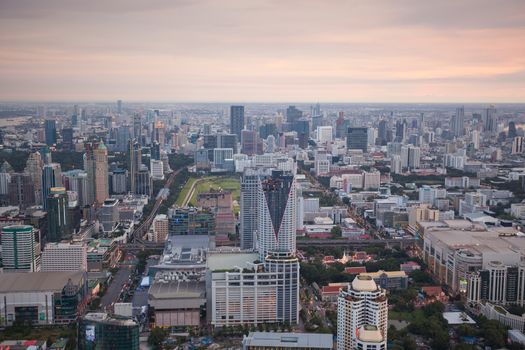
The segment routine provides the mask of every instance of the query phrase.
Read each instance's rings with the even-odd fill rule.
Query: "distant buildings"
[[[365,154],[368,150],[368,129],[359,127],[349,127],[347,130],[346,141],[346,145],[348,150],[355,149],[361,149]]]
[[[241,140],[241,134],[242,130],[244,130],[245,121],[244,110],[244,106],[231,106],[230,109],[230,130],[231,134],[235,134],[236,135],[238,140]]]
[[[48,146],[52,146],[56,144],[57,142],[57,138],[56,121],[51,119],[46,119],[44,123],[45,133],[45,141]]]

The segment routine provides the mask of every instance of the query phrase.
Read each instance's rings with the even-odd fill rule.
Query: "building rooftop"
[[[362,273],[359,275],[364,276],[369,276],[373,278],[379,278],[383,275],[385,275],[389,278],[403,277],[407,277],[405,271],[386,271],[380,270],[376,272],[368,272]]]
[[[99,312],[95,313],[90,313],[86,314],[83,318],[84,321],[101,323],[118,325],[123,326],[138,326],[137,322],[130,318],[115,316],[110,315],[106,313]]]
[[[285,333],[263,332],[250,332],[249,335],[244,338],[243,345],[252,347],[293,348],[298,348],[333,349],[333,338],[332,334],[295,333]]]
[[[71,280],[73,284],[78,284],[82,278],[85,278],[85,273],[80,271],[76,272],[72,272],[42,272],[20,273],[6,273],[0,274],[0,293],[29,292],[52,291],[61,292],[64,286]]]
[[[378,343],[383,341],[383,337],[380,330],[379,330],[377,326],[371,325],[364,325],[359,328],[357,336],[358,339],[364,342],[369,342]]]
[[[353,280],[351,285],[353,290],[360,291],[376,291],[378,288],[374,280],[369,276],[359,275]]]
[[[227,269],[231,269],[236,267],[243,268],[247,267],[247,264],[255,262],[259,259],[258,253],[249,252],[241,251],[229,251],[217,250],[208,252],[207,257],[207,268],[211,271],[223,270]]]

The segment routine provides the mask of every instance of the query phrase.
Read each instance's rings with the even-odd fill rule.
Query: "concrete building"
[[[408,278],[407,274],[403,271],[386,271],[380,270],[376,272],[362,273],[361,272],[360,276],[368,276],[372,278],[379,287],[389,291],[392,290],[406,289],[408,286]]]
[[[82,243],[47,243],[42,254],[42,262],[41,271],[45,272],[62,271],[87,271],[87,246]]]
[[[483,224],[475,223],[465,220],[445,220],[441,222],[432,222],[423,231],[423,256],[430,270],[440,282],[448,285],[452,294],[466,293],[469,275],[487,267],[491,261],[500,261],[503,265],[516,266],[522,259],[522,253],[525,249],[525,241],[518,237],[516,229],[511,227],[488,227]]]
[[[242,130],[244,130],[245,121],[244,110],[244,106],[231,106],[230,109],[230,130],[231,134],[235,134],[237,136],[238,140],[241,140],[241,134]]]
[[[149,235],[150,235],[149,240],[156,242],[164,242],[168,236],[169,230],[169,223],[168,216],[164,214],[158,214],[154,219],[152,225]]]
[[[349,127],[347,130],[346,141],[347,149],[349,150],[356,149],[361,149],[365,154],[368,150],[368,128]]]
[[[365,347],[361,349],[386,349],[388,321],[388,304],[385,290],[380,288],[370,276],[363,276],[359,275],[352,282],[347,289],[342,289],[338,301],[337,344],[337,350],[358,349],[359,344],[364,345],[374,345],[371,348]]]
[[[130,318],[111,315],[104,313],[89,313],[79,319],[77,344],[79,350],[105,349],[128,350],[138,350],[140,341],[139,337],[140,333],[140,327],[138,322]]]
[[[35,272],[40,270],[40,244],[36,239],[36,233],[32,226],[28,225],[14,225],[10,226],[6,226],[2,228],[2,247],[3,269],[4,272]]]
[[[119,221],[119,210],[118,206],[119,202],[117,199],[109,199],[104,201],[100,210],[99,219],[100,223],[102,226],[104,232],[111,232],[115,230],[118,225]]]
[[[22,322],[30,322],[36,325],[45,325],[64,324],[75,322],[79,314],[83,312],[88,300],[87,274],[78,270],[77,272],[42,272],[20,273],[8,273],[0,274],[0,320],[1,326],[11,326],[15,321]]]
[[[163,180],[164,178],[164,170],[163,172],[164,167],[163,162],[160,160],[151,159],[150,162],[151,175],[154,181],[155,180]]]
[[[242,347],[243,350],[270,350],[279,349],[283,350],[287,349],[304,350],[329,350],[333,349],[333,340],[331,334],[307,333],[285,333],[263,332],[251,332],[243,338]]]
[[[48,214],[47,219],[48,225],[48,229],[46,238],[47,242],[58,242],[69,237],[72,233],[71,218],[68,212],[68,198],[66,190],[64,187],[52,187],[46,201]]]

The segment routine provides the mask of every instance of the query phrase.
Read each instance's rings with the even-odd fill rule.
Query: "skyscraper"
[[[44,164],[41,157],[40,153],[38,151],[30,154],[26,162],[26,167],[24,171],[31,176],[35,193],[34,195],[36,204],[42,204],[43,199],[42,198],[42,173]]]
[[[117,100],[117,112],[118,114],[122,114],[122,100]]]
[[[64,187],[52,187],[47,198],[48,226],[47,241],[50,242],[58,242],[67,237],[71,233],[70,230],[69,219],[67,210],[68,202],[68,198],[66,190]]]
[[[262,261],[268,255],[274,252],[290,252],[295,253],[296,245],[296,198],[294,176],[283,172],[274,170],[271,176],[261,181],[259,185],[258,206],[258,223],[259,245],[259,253]]]
[[[108,162],[108,155],[107,148],[102,140],[98,145],[97,149],[94,152],[95,179],[95,201],[100,207],[109,196],[109,185]]]
[[[337,326],[337,350],[358,349],[381,350],[386,349],[387,332],[388,322],[388,307],[386,291],[377,286],[371,276],[357,276],[348,287],[347,289],[342,289],[338,298],[338,304],[337,315],[338,319]]]
[[[397,121],[395,126],[396,132],[396,134],[395,141],[403,143],[406,140],[407,136],[407,131],[408,125],[406,119],[403,119],[403,121]]]
[[[52,163],[44,165],[42,173],[42,195],[43,199],[44,209],[47,210],[47,198],[50,193],[51,188],[56,187],[61,187],[62,185],[61,172],[61,168],[60,164],[56,163]]]
[[[80,207],[84,207],[92,204],[88,202],[88,179],[87,174],[84,170],[76,169],[63,173],[64,186],[67,190],[77,192],[78,200]]]
[[[133,136],[138,143],[142,144],[142,119],[140,114],[135,114],[133,120]]]
[[[511,153],[514,154],[522,154],[524,149],[524,137],[522,136],[517,136],[513,138]]]
[[[456,110],[456,114],[452,117],[451,128],[452,134],[457,137],[460,137],[464,135],[464,107],[462,106],[463,107],[458,107]]]
[[[108,160],[107,149],[103,141],[98,142],[88,142],[85,144],[84,165],[84,169],[87,174],[88,189],[87,202],[90,203],[95,203],[99,206],[103,205],[104,200],[108,198],[109,196]]]
[[[33,184],[32,179],[30,175],[25,173],[15,173],[11,175],[11,181],[9,185],[9,201],[11,205],[14,205],[24,209],[35,204],[35,193]]]
[[[303,117],[303,112],[295,107],[296,106],[289,106],[286,111],[286,120],[287,122],[292,124]]]
[[[487,108],[483,110],[482,117],[483,124],[484,128],[484,131],[491,133],[495,133],[497,129],[497,120],[496,111],[495,107],[492,105]]]
[[[130,140],[128,147],[128,163],[129,185],[129,191],[132,193],[136,193],[137,189],[137,181],[138,173],[141,167],[142,163],[142,149],[140,144],[134,140]]]
[[[245,124],[244,115],[244,106],[231,106],[230,109],[230,132],[233,134],[237,135],[237,139],[241,141],[241,133],[244,128]]]
[[[62,148],[68,150],[74,149],[73,148],[73,134],[74,136],[73,129],[71,128],[64,128],[61,133],[62,135]]]
[[[240,205],[241,209],[240,214],[240,241],[241,249],[255,249],[256,245],[256,233],[258,228],[257,224],[258,212],[258,201],[259,181],[270,175],[272,170],[268,168],[246,168],[241,179],[240,200]]]
[[[347,131],[347,137],[346,142],[348,150],[355,149],[361,149],[365,154],[368,149],[368,129],[361,127],[349,127]]]
[[[257,153],[257,146],[258,140],[257,133],[256,131],[248,130],[242,130],[241,135],[241,153],[249,155],[253,155]]]
[[[264,262],[266,271],[275,273],[278,277],[277,294],[277,316],[280,321],[294,324],[298,322],[299,302],[299,264],[296,254],[296,228],[297,202],[294,175],[274,170],[271,175],[259,182],[258,201],[258,216],[257,220],[258,230],[258,245],[260,260]]]
[[[26,225],[14,225],[12,226],[7,226],[2,228],[2,246],[3,268],[4,272],[35,272],[39,270],[38,261],[37,257],[40,253],[40,249],[39,245],[36,241],[35,232],[32,226]]]
[[[45,137],[46,143],[48,146],[52,146],[56,144],[57,140],[56,131],[56,121],[51,119],[46,119],[44,124],[45,128]]]

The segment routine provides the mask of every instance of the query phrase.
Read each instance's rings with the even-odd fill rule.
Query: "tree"
[[[342,235],[342,230],[340,226],[338,224],[331,229],[331,233],[333,237],[341,237]]]
[[[148,338],[148,344],[151,345],[154,350],[159,350],[163,348],[163,344],[164,342],[167,338],[169,334],[169,330],[158,327],[156,327],[152,329]]]

